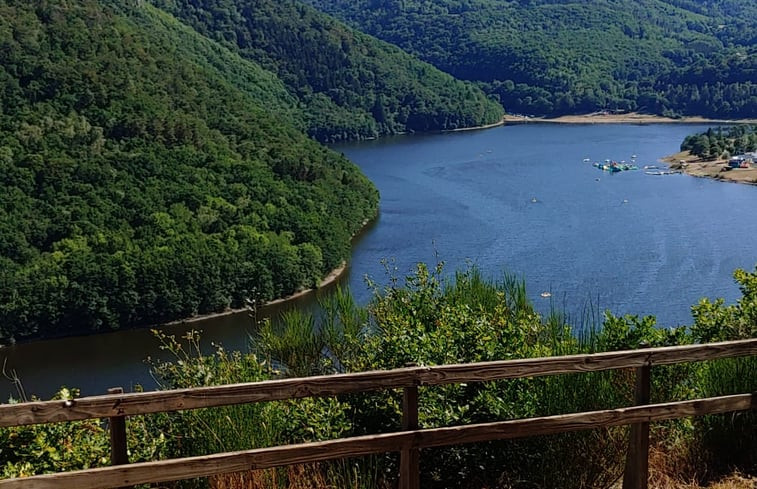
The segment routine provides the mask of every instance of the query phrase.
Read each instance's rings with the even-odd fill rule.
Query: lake
[[[723,297],[731,303],[741,296],[731,276],[735,268],[755,269],[757,250],[752,244],[757,232],[757,187],[677,175],[651,176],[640,170],[608,174],[583,161],[636,159],[637,166],[656,165],[659,158],[675,152],[685,135],[707,129],[707,125],[602,125],[527,124],[498,127],[489,130],[391,138],[336,146],[359,166],[381,191],[380,217],[355,241],[350,269],[342,280],[362,304],[371,298],[363,277],[368,275],[380,285],[389,283],[383,259],[396,276],[403,278],[421,261],[431,264],[443,259],[447,273],[473,264],[495,280],[506,272],[523,278],[533,302],[546,314],[552,307],[565,312],[575,324],[584,324],[607,308],[616,314],[655,315],[662,327],[691,324],[690,307],[702,297]],[[47,397],[62,385],[80,387],[85,395],[103,394],[108,387],[142,384],[149,390],[155,387],[143,359],[161,355],[157,342],[146,329],[17,345],[3,350],[6,375],[15,369],[27,393]],[[207,343],[220,342],[228,349],[246,349],[255,322],[245,314],[166,328],[178,336],[189,327],[200,328]],[[17,394],[11,381],[1,384],[2,399]],[[315,308],[313,296],[301,299],[291,307]]]

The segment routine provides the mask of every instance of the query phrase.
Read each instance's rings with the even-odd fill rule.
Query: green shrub
[[[0,465],[2,472],[2,478],[24,477],[35,475],[93,468],[110,465],[110,436],[106,423],[98,419],[80,421],[55,423],[5,428],[0,428]],[[150,461],[164,458],[168,447],[168,442],[163,434],[154,430],[145,417],[139,416],[127,418],[127,445],[130,462]],[[56,400],[64,400],[78,397],[78,390],[63,388],[52,398]]]
[[[254,353],[228,352],[218,345],[212,355],[202,355],[197,331],[180,339],[156,333],[173,359],[151,365],[164,388],[181,388],[257,381],[288,376],[400,368],[409,365],[439,365],[665,346],[753,336],[757,273],[735,272],[743,294],[736,305],[704,301],[693,307],[695,322],[691,328],[660,329],[653,317],[604,315],[603,324],[578,334],[558,313],[542,318],[527,299],[524,283],[508,275],[499,281],[485,280],[475,267],[458,272],[452,279],[444,279],[442,264],[432,269],[422,264],[401,283],[394,277],[385,288],[377,288],[368,307],[357,306],[349,293],[341,290],[323,303],[323,315],[317,319],[302,313],[288,313],[280,323],[262,323]],[[131,460],[196,455],[395,431],[401,429],[401,391],[383,391],[188,411],[129,419],[130,448],[140,447]],[[463,489],[487,487],[609,488],[623,473],[628,427],[622,427],[423,450],[421,456],[422,487]],[[419,421],[422,429],[622,407],[633,404],[635,377],[633,369],[421,387],[419,391]],[[652,424],[652,443],[697,469],[697,476],[715,476],[734,468],[755,474],[757,420],[754,413],[746,412]],[[0,429],[0,458],[6,477],[97,466],[108,462],[107,431],[98,421]],[[652,368],[652,403],[757,391],[757,361],[754,357]],[[252,478],[249,487],[303,488],[301,477],[316,477],[319,487],[348,487],[371,489],[396,485],[398,454],[387,454],[356,460],[337,461],[292,469],[278,469]],[[189,487],[204,481],[191,481],[180,484]]]

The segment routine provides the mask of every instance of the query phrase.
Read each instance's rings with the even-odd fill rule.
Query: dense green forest
[[[750,0],[720,0],[709,2],[685,0],[642,0],[638,1],[604,0],[589,2],[548,0],[305,0],[310,4],[335,15],[368,33],[397,45],[458,78],[476,81],[486,91],[500,100],[508,112],[550,116],[603,110],[636,111],[674,116],[695,114],[713,117],[745,118],[757,116],[757,4]]]
[[[393,46],[361,33],[298,1],[288,0],[258,0],[253,2],[238,0],[152,0],[155,4],[175,15],[200,32],[277,74],[302,105],[309,135],[321,141],[336,141],[410,132],[454,129],[498,122],[503,114],[502,108],[475,86],[457,80],[428,64],[419,61]]]
[[[725,128],[709,129],[707,131],[687,136],[680,146],[681,151],[688,151],[697,156],[707,159],[726,158],[745,153],[757,151],[757,126],[751,125],[739,125]]]
[[[241,305],[247,297],[265,301],[313,284],[348,256],[351,235],[376,213],[377,191],[352,163],[303,135],[305,124],[299,105],[276,76],[190,29],[166,13],[144,2],[80,0],[73,2],[2,0],[0,4],[0,341],[87,332],[170,320]]]

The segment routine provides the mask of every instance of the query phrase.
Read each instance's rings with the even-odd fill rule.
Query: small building
[[[740,154],[739,156],[732,156],[728,161],[728,166],[731,168],[740,168],[742,161],[743,163],[743,159]]]
[[[737,155],[730,158],[727,165],[731,168],[749,168],[753,166],[757,160],[757,154],[753,153],[746,153],[748,154]]]

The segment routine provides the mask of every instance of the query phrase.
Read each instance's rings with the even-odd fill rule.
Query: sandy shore
[[[282,303],[296,299],[325,287],[334,283],[344,274],[347,269],[347,263],[343,261],[339,268],[333,270],[323,279],[321,281],[316,288],[304,289],[296,292],[288,296],[270,301],[263,304],[263,307],[281,304]]]
[[[497,122],[490,124],[478,126],[468,127],[448,130],[442,132],[456,132],[471,131],[487,129],[496,127],[504,125],[507,121],[507,116],[504,116],[503,119]]]
[[[302,289],[288,296],[272,300],[259,305],[259,307],[265,307],[279,305],[286,302],[295,300],[311,293],[313,293],[338,281],[347,270],[349,265],[344,260],[341,265],[332,271],[325,277],[321,281],[316,288]],[[226,310],[218,312],[194,316],[165,323],[161,323],[161,326],[169,325],[193,323],[215,318],[242,313],[251,310],[246,307],[244,308],[230,308]],[[353,242],[363,232],[377,219],[378,214],[372,219],[367,219],[363,222],[361,227],[352,237]]]
[[[553,118],[534,117],[506,115],[504,121],[512,123],[522,123],[526,122],[545,123],[586,124],[605,123],[646,124],[669,123],[709,123],[722,124],[745,123],[757,123],[756,119],[729,120],[721,119],[710,119],[702,117],[692,117],[672,118],[654,115],[634,113],[617,114],[591,113],[593,114],[575,115],[570,115]]]
[[[333,270],[320,282],[316,288],[302,289],[288,296],[280,298],[263,303],[260,307],[265,307],[277,305],[300,298],[332,284],[336,282],[347,270],[347,262],[342,262],[341,266]],[[232,315],[250,311],[250,308],[230,308],[224,311],[194,316],[189,318],[181,319],[165,323],[161,323],[162,326],[181,324],[186,324],[204,321],[210,319]]]
[[[671,169],[676,170],[681,170],[685,173],[692,176],[753,185],[757,184],[757,168],[722,170],[728,166],[726,160],[715,160],[705,161],[698,157],[687,152],[680,152],[661,159],[669,164]]]

